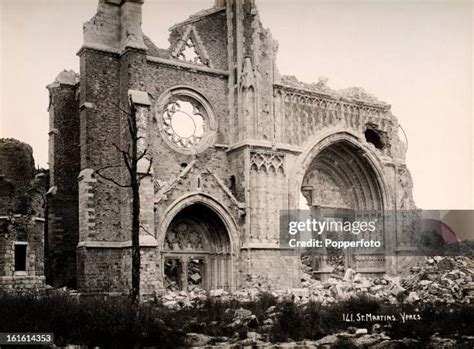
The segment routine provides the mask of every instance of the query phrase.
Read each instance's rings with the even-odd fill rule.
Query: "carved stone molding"
[[[250,168],[258,171],[263,171],[268,172],[273,169],[276,172],[280,172],[285,173],[284,164],[284,155],[277,154],[273,153],[253,152],[252,151],[250,161]]]
[[[279,92],[284,102],[302,105],[306,105],[334,110],[344,110],[348,112],[354,112],[371,116],[381,117],[389,113],[389,107],[376,106],[361,104],[354,104],[350,102],[345,102],[338,99],[333,99],[329,96],[326,96],[313,93],[305,93],[305,91],[298,91],[291,87],[287,87],[282,85],[275,85],[275,94]]]
[[[187,223],[182,223],[167,232],[165,239],[165,248],[169,250],[183,250],[181,251],[190,250],[200,250],[200,251],[204,250],[205,244],[205,240],[202,233],[196,230],[192,229]]]
[[[164,183],[158,180],[154,179],[155,202],[156,203],[160,202],[162,199],[166,199],[168,193],[184,178],[185,178],[195,165],[197,160],[193,160],[183,169],[177,177],[172,179],[169,181]]]
[[[220,178],[216,175],[208,168],[206,168],[207,172],[215,179],[219,186],[226,194],[233,203],[239,208],[239,213],[244,215],[245,211],[245,203],[240,202],[232,193],[229,189]]]

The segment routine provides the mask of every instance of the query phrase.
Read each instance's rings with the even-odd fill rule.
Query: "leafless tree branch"
[[[154,235],[147,230],[143,225],[140,225],[140,228],[144,230],[143,231],[149,235],[154,237]]]
[[[139,181],[140,181],[144,178],[149,175],[152,167],[152,160],[150,160],[148,166],[147,171],[143,174],[139,174]]]
[[[116,150],[120,152],[124,152],[123,148],[122,150],[115,142],[111,144],[116,148]]]
[[[146,155],[148,151],[148,147],[142,152],[143,153],[139,155],[137,159],[137,162],[144,158]]]
[[[122,157],[123,155],[124,162],[130,175],[132,174],[132,170],[130,161],[129,160],[129,154],[126,152],[122,152]]]
[[[130,113],[127,111],[121,108],[120,105],[114,102],[110,102],[115,106],[122,112],[128,116],[129,116]]]
[[[106,166],[102,168],[96,170],[95,173],[100,177],[105,180],[109,181],[118,186],[122,188],[130,188],[130,185],[127,185],[120,183],[116,180],[101,173],[101,171],[112,168],[118,168],[122,166],[116,165],[114,166]]]
[[[112,165],[108,166],[105,166],[100,168],[94,171],[97,173],[100,171],[104,171],[105,170],[115,168],[119,168],[123,166],[121,165]]]

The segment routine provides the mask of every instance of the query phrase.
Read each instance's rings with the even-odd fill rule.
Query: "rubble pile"
[[[318,340],[307,340],[296,342],[275,343],[269,342],[267,336],[261,334],[257,332],[251,331],[246,332],[244,336],[241,335],[232,337],[214,337],[197,333],[187,333],[185,339],[185,347],[189,347],[203,349],[220,348],[224,349],[245,347],[272,348],[278,349],[285,348],[289,349],[304,348],[310,349],[339,347],[356,348],[376,348],[380,349],[395,348],[418,348],[422,347],[431,348],[470,348],[474,343],[474,336],[456,336],[456,339],[440,337],[437,333],[423,342],[418,339],[409,338],[393,339],[389,336],[381,329],[379,324],[374,324],[371,330],[364,328],[349,327],[346,331],[328,335]]]
[[[340,254],[328,254],[327,257],[325,269],[329,269],[333,275],[338,275],[343,276],[344,274],[345,268],[344,264],[345,260],[345,256]],[[302,270],[304,274],[313,275],[313,260],[312,256],[302,256],[301,258],[302,266]]]
[[[202,282],[201,267],[199,263],[199,260],[195,261],[196,260],[192,260],[188,265],[188,280],[189,286],[187,286],[192,288],[192,291],[201,285],[202,285]]]
[[[302,288],[277,289],[275,285],[262,276],[248,275],[243,288],[231,293],[221,289],[208,292],[196,287],[191,292],[177,291],[169,291],[161,297],[164,304],[171,307],[183,307],[192,306],[198,301],[204,299],[208,296],[217,297],[224,301],[233,299],[243,302],[253,301],[263,293],[270,293],[279,301],[294,299],[295,303],[303,304],[313,301],[326,305],[365,294],[378,300],[392,304],[425,302],[426,303],[469,303],[474,299],[473,260],[467,257],[425,257],[418,265],[411,268],[409,274],[405,276],[385,276],[369,278],[348,268],[342,277],[339,270],[331,275],[328,280],[323,282],[315,279],[308,273],[312,270],[304,263],[302,277]]]
[[[196,288],[192,291],[187,292],[185,291],[168,291],[160,297],[162,304],[167,307],[176,309],[192,307],[196,304],[197,301],[201,301],[206,300],[208,296],[207,292],[200,288]]]
[[[181,265],[179,261],[171,259],[166,261],[165,268],[164,285],[166,290],[171,292],[180,291],[181,287],[182,280],[180,280],[181,276]],[[198,291],[202,289],[202,284],[203,280],[202,275],[202,266],[200,260],[196,259],[197,260],[192,260],[188,263],[187,278],[187,291],[189,292]]]
[[[433,303],[470,303],[474,296],[473,270],[474,264],[472,258],[464,257],[425,257],[418,265],[411,268],[409,275],[392,277],[387,275],[377,278],[367,278],[350,269],[346,270],[344,277],[340,277],[337,273],[333,273],[326,283],[315,280],[308,274],[303,274],[302,283],[305,289],[309,289],[309,299],[319,301],[324,304],[330,303],[363,294],[369,295],[377,299],[395,304],[403,302],[414,303],[418,302]],[[305,292],[298,291],[295,295],[297,301],[307,302]]]
[[[170,259],[165,262],[165,267],[164,286],[167,291],[179,291],[180,289],[179,281],[180,265],[177,260],[174,260]]]
[[[343,274],[338,270],[330,275],[327,281],[316,280],[312,276],[312,268],[305,262],[303,266],[302,287],[284,290],[278,289],[264,277],[248,275],[242,289],[231,293],[221,289],[206,291],[197,288],[190,292],[180,291],[169,291],[162,296],[163,305],[176,309],[199,306],[208,296],[225,301],[236,300],[242,302],[237,309],[230,307],[223,312],[228,320],[224,328],[229,337],[216,337],[195,333],[187,333],[186,345],[192,347],[207,348],[245,346],[300,348],[316,348],[338,346],[385,348],[412,346],[417,347],[421,345],[419,339],[404,338],[395,340],[388,335],[391,326],[375,323],[363,328],[349,327],[341,332],[330,334],[318,340],[270,344],[270,332],[281,314],[277,306],[272,306],[265,310],[263,318],[259,318],[250,310],[246,308],[245,303],[255,300],[264,293],[269,293],[279,301],[290,299],[301,305],[313,300],[327,305],[365,294],[381,301],[393,304],[406,303],[471,303],[474,295],[473,278],[473,259],[465,257],[428,257],[420,259],[419,264],[410,268],[406,275],[398,276],[367,277],[348,268]],[[474,337],[458,336],[451,338],[443,338],[435,334],[429,339],[429,347],[455,348],[460,346],[471,347],[474,342]]]
[[[474,262],[472,258],[462,257],[438,257],[426,257],[424,263],[411,268],[411,274],[406,277],[402,280],[401,285],[408,291],[408,301],[413,300],[419,300],[430,303],[436,302],[457,303],[468,303],[474,299],[474,281],[473,283]]]

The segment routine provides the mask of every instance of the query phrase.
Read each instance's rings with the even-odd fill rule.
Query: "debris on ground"
[[[311,268],[304,262],[301,282],[302,288],[282,289],[277,289],[274,284],[262,276],[248,275],[242,288],[231,293],[223,289],[204,291],[197,282],[189,292],[176,290],[176,285],[171,283],[167,291],[160,298],[165,305],[175,308],[192,305],[208,296],[217,297],[223,300],[235,300],[246,302],[254,300],[263,293],[270,293],[279,301],[294,299],[296,303],[304,304],[310,301],[314,301],[326,305],[360,295],[368,295],[378,300],[392,304],[403,303],[471,303],[474,298],[474,284],[473,280],[474,262],[472,258],[466,257],[423,257],[419,263],[411,268],[409,274],[394,276],[385,275],[378,277],[367,277],[349,268],[342,274],[338,267],[336,272],[332,273],[326,281],[315,280],[311,274]],[[198,271],[192,270],[189,277],[198,280],[202,277]]]

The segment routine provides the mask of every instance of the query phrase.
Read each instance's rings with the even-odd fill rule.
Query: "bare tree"
[[[132,225],[131,229],[132,251],[132,283],[131,298],[134,305],[138,304],[140,295],[140,267],[141,263],[139,238],[140,234],[140,183],[143,178],[150,174],[152,162],[149,158],[148,167],[145,173],[140,173],[138,166],[140,161],[148,156],[148,147],[139,151],[139,142],[143,137],[139,135],[137,120],[137,108],[130,95],[129,102],[130,112],[126,111],[116,104],[115,105],[121,112],[126,114],[128,127],[129,143],[125,149],[116,143],[112,144],[121,155],[123,164],[119,165],[108,166],[95,170],[99,177],[110,182],[119,187],[124,188],[130,188],[132,193]],[[128,178],[128,183],[121,183],[119,179],[114,178],[103,173],[105,171],[109,169],[123,167],[127,168]]]

